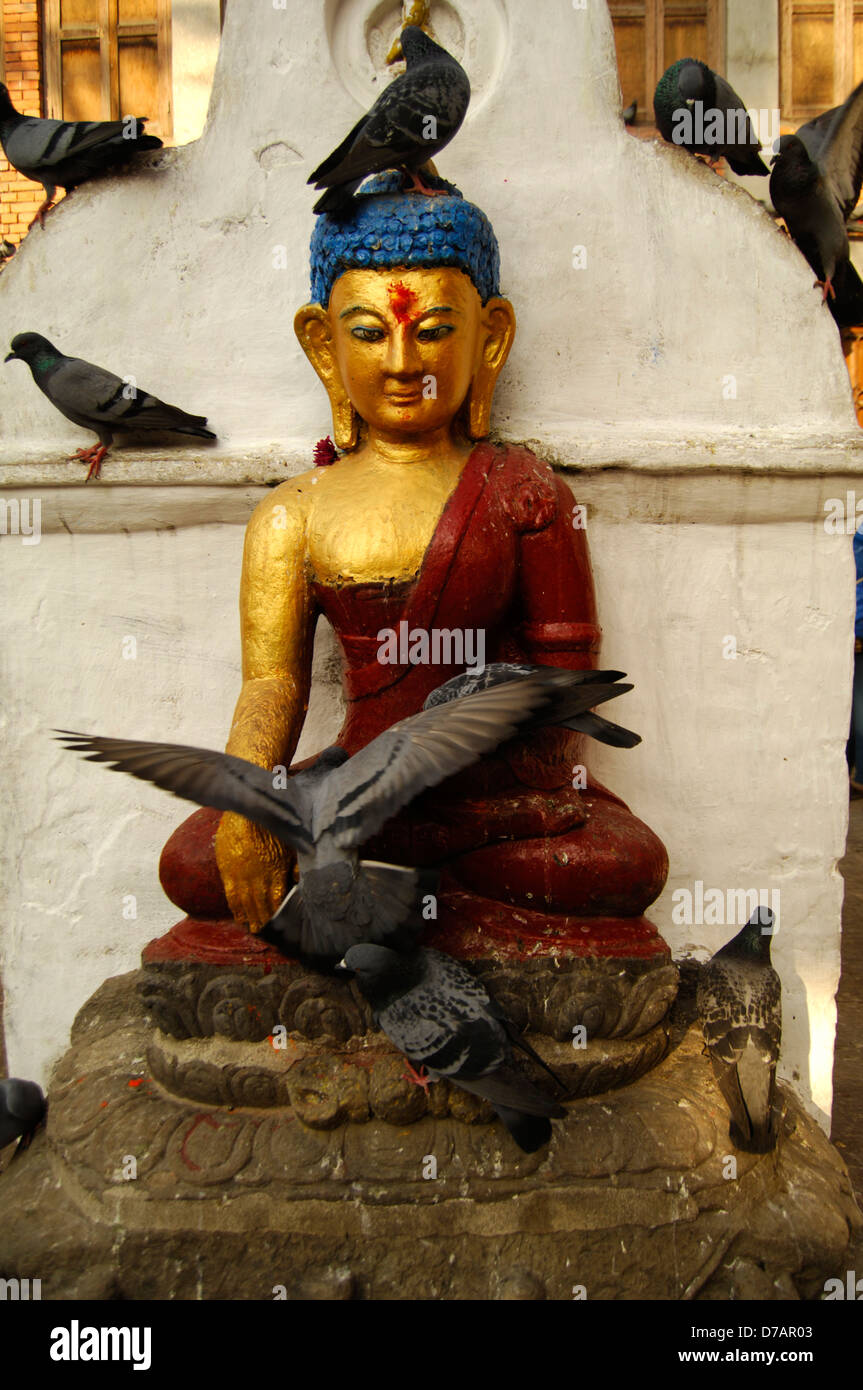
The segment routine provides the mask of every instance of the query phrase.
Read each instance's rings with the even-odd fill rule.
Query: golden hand
[[[239,815],[227,812],[222,818],[215,839],[216,858],[230,908],[235,918],[248,924],[253,932],[259,930],[275,912],[292,884],[290,851],[266,831]]]

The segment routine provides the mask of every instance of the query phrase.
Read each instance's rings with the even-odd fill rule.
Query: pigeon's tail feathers
[[[336,170],[348,154],[354,142],[367,122],[367,116],[365,113],[357,122],[344,139],[329,156],[316,167],[309,176],[307,182],[318,188],[327,186],[328,176]]]
[[[633,690],[632,684],[623,682],[599,683],[593,681],[564,690],[535,715],[524,727],[525,732],[552,725],[565,727],[584,732],[590,732],[582,722],[587,715],[589,724],[593,707]]]
[[[372,922],[363,939],[375,944],[384,945],[396,949],[413,947],[424,920],[423,916],[424,898],[436,896],[439,875],[437,871],[411,868],[363,859],[359,866],[360,879],[370,894],[372,903]]]
[[[567,1112],[562,1106],[543,1095],[521,1074],[500,1068],[489,1075],[469,1080],[457,1075],[451,1078],[454,1084],[488,1101],[523,1152],[532,1153],[548,1142],[551,1136],[550,1119],[555,1118],[566,1118]]]
[[[297,958],[301,942],[304,916],[301,890],[298,883],[289,892],[279,907],[277,911],[259,931],[260,937],[288,957]]]
[[[148,429],[161,430],[192,435],[203,438],[216,439],[216,434],[207,428],[207,417],[190,414],[182,409],[163,402],[154,397],[146,396],[140,402],[139,411],[131,409],[118,418],[112,418],[111,423],[121,430],[126,425],[130,430],[144,424]]]
[[[353,195],[363,181],[363,177],[344,184],[328,188],[314,204],[313,212],[319,215],[325,213],[336,219],[346,216],[354,206],[354,200]]]
[[[739,176],[769,176],[770,171],[758,153],[753,150],[744,160],[735,155],[725,154],[726,159],[733,172]]]
[[[506,1019],[501,1019],[513,1046],[517,1048],[535,1061],[555,1082],[561,1090],[566,1093],[567,1089],[566,1085],[553,1069],[548,1065],[540,1055],[527,1041],[512,1022]]]
[[[506,1127],[516,1143],[523,1152],[530,1154],[535,1152],[549,1143],[552,1133],[551,1124],[549,1118],[529,1115],[501,1106],[495,1106],[495,1112]]]
[[[640,735],[594,713],[589,712],[562,722],[562,726],[577,732],[586,734],[598,741],[610,746],[625,748],[636,747],[642,740]]]
[[[774,1117],[775,1085],[775,1068],[766,1045],[761,1047],[754,1039],[738,1052],[735,1064],[724,1063],[712,1053],[712,1062],[721,1092],[729,1108],[731,1117],[729,1133],[736,1146],[745,1152],[758,1153],[770,1152],[776,1145],[777,1132]]]

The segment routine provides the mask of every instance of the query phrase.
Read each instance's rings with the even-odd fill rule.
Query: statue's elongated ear
[[[299,309],[295,315],[294,326],[298,340],[324,386],[330,399],[335,444],[342,451],[356,448],[359,435],[359,418],[348,396],[333,348],[331,328],[328,313],[321,305],[309,304]]]
[[[485,438],[489,434],[492,397],[499,374],[509,354],[515,334],[516,322],[513,306],[508,300],[497,297],[489,300],[482,310],[482,327],[478,360],[469,395],[468,421],[470,438],[475,439]]]

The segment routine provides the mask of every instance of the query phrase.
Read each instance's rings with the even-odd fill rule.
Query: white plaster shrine
[[[502,247],[502,284],[520,317],[517,341],[496,398],[494,427],[506,439],[527,442],[565,469],[587,516],[604,638],[602,662],[625,669],[637,686],[614,716],[644,734],[636,751],[592,750],[592,766],[666,841],[672,865],[667,890],[649,912],[677,955],[715,951],[737,926],[674,925],[672,892],[695,887],[781,889],[781,924],[773,955],[784,984],[783,1074],[825,1124],[829,1118],[842,889],[836,865],[845,841],[854,587],[850,537],[826,532],[824,502],[859,487],[862,452],[837,333],[800,255],[750,197],[676,149],[638,141],[624,133],[609,13],[597,0],[578,10],[570,0],[454,0],[433,7],[432,24],[475,80],[471,113],[438,167],[490,215]],[[385,52],[401,17],[397,0],[287,0],[284,5],[229,3],[207,127],[200,141],[155,157],[139,173],[80,188],[30,237],[0,278],[1,349],[15,333],[32,329],[189,410],[207,414],[220,439],[215,448],[112,451],[100,482],[83,487],[84,468],[64,457],[93,438],[71,427],[41,396],[21,362],[0,370],[0,457],[5,503],[40,500],[42,540],[2,536],[3,898],[0,947],[10,1073],[45,1079],[78,1008],[104,978],[136,967],[142,946],[177,920],[155,877],[162,842],[191,809],[156,790],[80,761],[49,740],[52,727],[224,746],[240,681],[237,599],[243,527],[265,483],[310,467],[314,443],[331,430],[325,396],[293,337],[292,314],[308,297],[307,252],[314,196],[304,181],[381,89]],[[323,746],[340,725],[334,639],[322,631],[302,754]]]

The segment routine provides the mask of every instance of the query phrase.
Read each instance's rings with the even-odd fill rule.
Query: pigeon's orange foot
[[[835,301],[836,297],[835,291],[832,282],[831,277],[827,276],[824,280],[816,280],[812,286],[822,288],[822,303],[826,301],[828,294],[831,299]]]
[[[89,482],[92,477],[99,478],[101,474],[101,465],[108,452],[107,448],[101,444],[96,444],[85,450],[79,449],[70,458],[85,462],[90,465],[85,482]]]
[[[407,1061],[408,1072],[402,1073],[402,1078],[407,1080],[412,1084],[422,1087],[423,1091],[427,1094],[431,1083],[431,1080],[426,1071],[425,1067],[421,1067],[419,1073],[414,1069],[411,1063]]]
[[[404,172],[412,179],[411,186],[405,191],[412,192],[420,192],[427,196],[446,196],[450,193],[448,189],[433,188],[427,185],[419,174],[415,171],[407,168]]]

